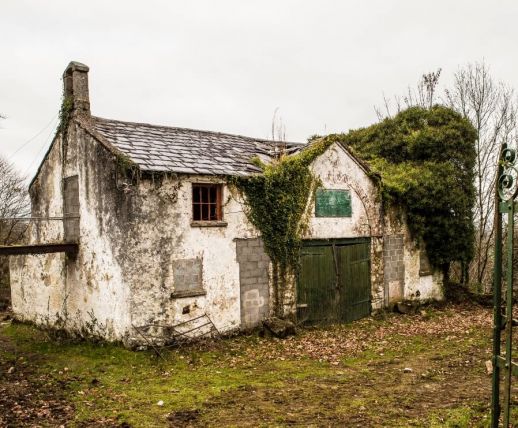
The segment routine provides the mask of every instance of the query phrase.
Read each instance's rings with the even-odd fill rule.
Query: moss
[[[134,173],[138,168],[137,164],[131,160],[131,158],[127,155],[123,153],[117,153],[116,158],[116,164],[119,172],[124,176],[126,176],[130,174],[130,173]]]
[[[299,251],[303,235],[307,228],[308,217],[304,216],[313,193],[318,184],[318,180],[310,170],[310,166],[314,159],[323,153],[333,143],[325,140],[317,140],[298,154],[289,156],[283,155],[277,160],[267,165],[262,162],[257,158],[252,159],[253,163],[262,169],[263,173],[246,177],[236,177],[229,179],[230,183],[235,185],[244,196],[247,216],[253,225],[260,231],[266,250],[273,264],[274,307],[278,316],[283,316],[283,300],[285,288],[291,276],[297,274],[299,261]]]

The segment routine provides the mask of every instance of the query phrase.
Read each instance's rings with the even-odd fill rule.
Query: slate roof
[[[229,134],[215,132],[128,122],[92,117],[93,128],[99,134],[110,144],[129,157],[144,171],[171,172],[191,174],[226,175],[250,175],[261,170],[250,162],[254,156],[258,156],[264,161],[268,161],[279,152],[279,145],[286,145],[288,152],[296,152],[305,145],[298,143],[284,143]]]

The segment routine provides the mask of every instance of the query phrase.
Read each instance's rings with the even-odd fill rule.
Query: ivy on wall
[[[73,112],[73,96],[67,96],[63,95],[63,97],[58,117],[59,117],[59,123],[57,131],[60,132],[65,133],[68,127],[69,122]]]
[[[273,262],[275,303],[277,315],[282,316],[284,289],[290,275],[297,273],[302,237],[307,228],[307,207],[311,204],[318,180],[310,170],[311,163],[331,145],[338,142],[369,165],[372,177],[377,180],[384,203],[401,207],[406,214],[407,222],[414,239],[425,243],[430,262],[435,266],[444,268],[454,261],[468,261],[472,259],[474,242],[473,209],[475,201],[474,173],[476,132],[471,123],[453,110],[442,106],[435,106],[429,109],[413,107],[370,127],[355,130],[345,134],[334,134],[324,137],[311,137],[309,146],[296,155],[284,156],[268,165],[254,159],[264,173],[245,177],[234,177],[230,180],[244,196],[249,220],[261,233],[266,251]]]
[[[370,127],[352,131],[347,134],[336,134],[327,136],[323,140],[342,144],[359,157],[367,162],[375,175],[381,177],[381,193],[385,202],[402,207],[406,213],[408,225],[414,239],[424,241],[430,261],[435,267],[444,267],[454,261],[469,261],[473,256],[474,231],[473,222],[473,208],[475,201],[474,172],[476,131],[469,121],[451,109],[441,106],[435,106],[429,109],[413,107]]]
[[[311,198],[318,181],[310,169],[311,163],[331,145],[332,141],[321,140],[315,142],[297,154],[289,156],[284,155],[270,164],[264,164],[258,158],[254,159],[254,163],[262,169],[263,173],[245,177],[233,177],[229,179],[244,196],[247,209],[247,216],[253,225],[260,231],[266,251],[272,261],[273,267],[274,306],[278,316],[283,316],[284,289],[290,275],[297,272],[299,260],[299,252],[304,232],[307,228],[306,209]]]

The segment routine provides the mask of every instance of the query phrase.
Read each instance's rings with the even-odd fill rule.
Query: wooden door
[[[298,280],[297,295],[298,319],[309,323],[324,322],[349,322],[369,315],[371,290],[370,281],[370,246],[368,241],[362,242],[355,242],[339,241],[332,243],[326,243],[321,245],[310,242],[303,246],[301,253],[301,267]]]

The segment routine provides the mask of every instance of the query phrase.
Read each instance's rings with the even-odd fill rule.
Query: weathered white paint
[[[22,320],[47,325],[54,325],[62,316],[62,298],[65,290],[64,255],[60,254],[48,254],[33,256],[10,256],[10,263],[12,304],[13,312]],[[33,187],[34,192],[47,196],[42,200],[37,197],[32,199],[34,216],[49,217],[62,216],[62,204],[61,191],[62,175],[59,166],[61,162],[60,139],[56,144],[48,155],[48,161],[42,166],[39,180]],[[50,221],[30,223],[29,232],[29,242],[58,242],[62,240],[64,235],[62,222]]]
[[[47,158],[35,185],[38,190],[33,202],[38,215],[62,216],[61,178],[77,174],[79,178],[80,222],[80,252],[74,261],[63,255],[19,256],[11,259],[13,306],[17,318],[61,327],[87,335],[97,335],[110,340],[122,340],[129,344],[142,342],[132,327],[155,323],[173,325],[206,313],[221,332],[240,328],[240,288],[235,239],[255,238],[259,233],[247,220],[241,198],[225,185],[223,196],[225,203],[223,213],[224,227],[192,227],[192,182],[218,182],[215,178],[199,176],[171,176],[160,179],[143,178],[131,183],[115,174],[115,157],[76,124],[70,129],[66,152],[70,157],[61,160],[62,140],[57,140]],[[313,201],[308,207],[310,217],[307,239],[371,237],[373,304],[378,307],[384,304],[382,249],[384,228],[380,216],[381,208],[376,188],[361,165],[340,146],[334,145],[312,163],[312,170],[320,179],[324,188],[351,190],[352,216],[348,218],[315,218]],[[413,245],[404,221],[387,221],[390,233],[405,233],[405,277],[404,298],[417,298],[439,298],[440,275],[419,278],[419,251]],[[202,259],[202,287],[206,294],[189,297],[171,297],[175,290],[175,280],[172,268],[174,260]],[[63,232],[59,225],[43,224],[31,233],[31,243],[62,239]],[[287,312],[295,311],[295,292],[291,290],[285,303]]]
[[[382,307],[384,303],[383,270],[382,259],[382,224],[380,215],[381,211],[381,204],[377,188],[363,166],[341,146],[333,143],[326,151],[313,162],[311,168],[316,177],[320,179],[323,188],[350,190],[352,213],[351,217],[336,218],[314,217],[315,205],[314,200],[309,208],[311,214],[308,232],[306,238],[311,239],[330,238],[328,239],[367,237],[371,237],[371,269],[372,303],[374,308]]]
[[[167,178],[161,185],[161,192],[175,194],[175,203],[166,203],[159,217],[142,230],[137,246],[141,247],[139,253],[143,259],[136,262],[146,266],[146,276],[128,278],[132,292],[132,322],[136,325],[143,325],[152,321],[168,324],[176,324],[206,313],[221,332],[240,328],[240,301],[239,266],[237,262],[235,238],[250,238],[258,235],[246,218],[241,202],[232,196],[226,186],[223,190],[223,200],[227,201],[223,209],[223,220],[227,225],[216,227],[205,227],[191,226],[192,216],[192,182],[215,182],[211,177],[191,176],[184,176],[180,178]],[[201,258],[202,262],[202,284],[206,295],[171,299],[170,295],[175,289],[175,278],[169,268],[174,260]],[[152,182],[148,180],[140,182],[137,202],[145,212],[153,212],[160,203]],[[155,258],[147,259],[146,254],[157,254],[151,247],[164,240],[172,244],[166,253],[162,252],[159,263]],[[165,269],[166,274],[164,279],[159,268],[160,263]],[[182,314],[184,307],[189,307],[189,314]]]
[[[379,219],[380,206],[377,200],[377,189],[362,166],[345,150],[337,144],[333,144],[327,151],[313,162],[311,168],[313,172],[321,181],[323,188],[328,189],[338,189],[349,190],[351,194],[352,216],[340,218],[326,218],[314,216],[314,202],[310,208],[312,214],[309,227],[308,238],[334,238],[367,237],[379,234]]]
[[[410,238],[408,233],[405,245],[405,254],[404,258],[405,268],[404,299],[423,300],[432,299],[439,300],[443,299],[442,275],[438,270],[431,275],[427,275],[421,276],[420,272],[420,260],[421,252],[418,246]]]

